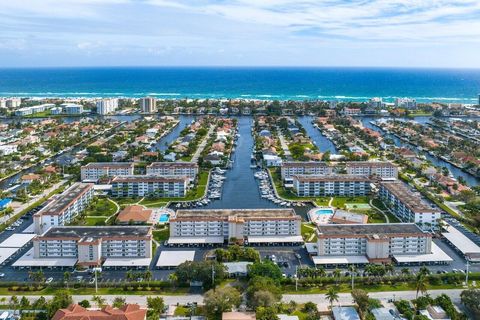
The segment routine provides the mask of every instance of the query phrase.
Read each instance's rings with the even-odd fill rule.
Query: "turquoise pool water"
[[[333,209],[319,209],[315,211],[315,214],[320,215],[333,214]]]
[[[168,222],[169,220],[169,215],[165,213],[164,213],[162,214],[161,214],[159,218],[159,222],[164,223]]]

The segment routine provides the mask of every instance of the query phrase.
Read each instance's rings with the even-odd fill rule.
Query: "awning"
[[[156,266],[160,268],[165,267],[176,267],[181,264],[187,261],[194,261],[195,251],[186,251],[177,250],[173,251],[162,251],[158,260]]]
[[[367,256],[313,256],[312,259],[315,265],[337,265],[360,264],[365,264],[369,263],[369,260],[365,257]]]
[[[303,239],[302,236],[249,236],[248,238],[248,242],[251,243],[303,243]]]
[[[33,253],[34,249],[32,247],[29,251],[12,264],[13,267],[74,267],[78,259],[74,258],[34,258]]]
[[[431,250],[431,254],[404,255],[393,255],[394,260],[400,263],[409,263],[432,262],[450,262],[454,260],[444,252],[439,246],[432,242]]]
[[[121,258],[123,259],[113,258],[107,258],[103,264],[102,266],[105,267],[145,267],[149,266],[151,262],[151,258],[133,258],[127,259]]]
[[[169,244],[208,244],[217,243],[219,244],[224,243],[224,238],[222,237],[171,237],[167,240]]]

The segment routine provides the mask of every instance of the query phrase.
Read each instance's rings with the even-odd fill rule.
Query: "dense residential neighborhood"
[[[0,152],[2,196],[0,202],[0,287],[5,298],[4,319],[230,319],[467,319],[479,315],[477,282],[480,278],[479,187],[480,179],[476,173],[478,120],[430,116],[428,121],[397,117],[398,110],[438,110],[438,105],[420,105],[404,98],[388,106],[376,97],[366,103],[249,101],[245,100],[160,100],[149,97],[138,99],[46,99],[37,103],[28,99],[4,99]],[[381,291],[395,294],[381,296]]]

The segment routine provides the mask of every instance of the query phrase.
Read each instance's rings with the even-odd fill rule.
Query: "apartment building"
[[[61,194],[56,197],[41,210],[34,214],[33,218],[34,226],[34,230],[36,234],[42,234],[52,227],[59,226],[63,226],[69,223],[81,212],[86,208],[92,199],[94,191],[93,188],[93,184],[76,182]]]
[[[184,176],[188,177],[190,181],[193,181],[196,177],[199,171],[198,164],[193,162],[154,162],[146,167],[146,175],[165,176]]]
[[[61,227],[52,227],[41,235],[36,236],[33,240],[33,255],[34,259],[47,259],[72,258],[77,259],[77,264],[87,266],[99,266],[107,259],[129,259],[152,258],[152,228],[148,226],[108,226],[94,227],[72,226],[63,226]]]
[[[109,113],[114,113],[115,111],[118,107],[118,99],[113,98],[111,99],[103,99],[96,102],[96,110],[97,114],[104,115],[111,114]]]
[[[364,263],[373,262],[388,262],[393,256],[410,255],[422,255],[431,253],[432,249],[432,235],[421,230],[416,224],[410,223],[395,223],[391,224],[339,224],[319,225],[317,231],[317,262],[328,262],[328,257],[358,257],[351,261],[362,261],[362,257]]]
[[[20,108],[15,111],[15,115],[18,116],[23,116],[30,115],[38,113],[43,112],[56,106],[54,105],[56,104],[43,104],[39,105],[33,106],[28,107]]]
[[[63,104],[61,105],[65,111],[66,114],[72,115],[76,115],[84,113],[83,106],[79,104],[75,104],[67,103],[68,104]]]
[[[331,175],[293,175],[293,188],[296,194],[301,197],[333,196],[363,196],[371,193],[371,180],[366,176],[354,175],[335,174]]]
[[[139,104],[141,108],[142,113],[152,113],[156,112],[157,108],[156,107],[156,99],[154,98],[147,97],[145,98],[140,99]]]
[[[189,182],[189,178],[185,176],[181,177],[171,177],[147,175],[132,175],[128,176],[118,176],[112,179],[112,197],[142,197],[146,196],[161,197],[184,197],[187,191]]]
[[[406,184],[400,181],[385,181],[380,183],[379,196],[389,209],[403,222],[410,222],[418,224],[424,230],[438,229],[438,221],[441,217],[441,213],[439,209],[434,208],[428,204],[422,199],[420,194],[412,192],[407,186]]]
[[[295,175],[328,175],[333,174],[333,167],[329,166],[326,162],[283,162],[281,166],[281,176],[283,181],[292,181],[292,177]]]
[[[134,163],[128,162],[101,162],[99,163],[89,163],[81,167],[81,180],[84,181],[95,182],[104,177],[125,176],[134,174]]]
[[[8,98],[10,99],[1,100],[4,101],[4,107],[9,108],[16,108],[20,106],[21,104],[21,98]]]
[[[385,162],[363,161],[355,161],[351,162],[347,162],[345,165],[347,174],[352,175],[360,175],[372,177],[383,178],[398,178],[398,169],[395,165],[390,162]]]
[[[222,244],[226,241],[234,240],[248,244],[271,244],[275,243],[292,244],[297,244],[303,242],[301,235],[301,217],[295,214],[294,209],[226,209],[224,210],[178,210],[175,215],[170,218],[170,233],[169,244],[174,245],[184,245],[195,244],[199,245]]]

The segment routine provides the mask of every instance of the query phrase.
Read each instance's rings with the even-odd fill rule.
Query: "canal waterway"
[[[324,153],[329,150],[331,154],[337,154],[337,149],[331,140],[330,140],[323,135],[320,130],[313,125],[312,122],[315,118],[311,116],[301,116],[297,119],[305,129],[308,135],[319,149],[320,152]]]
[[[222,189],[222,195],[220,199],[214,200],[209,204],[202,208],[217,209],[239,209],[262,208],[276,208],[281,207],[274,203],[265,199],[261,198],[258,182],[253,175],[257,169],[250,169],[251,158],[254,142],[251,132],[253,121],[252,117],[238,117],[238,130],[239,136],[235,150],[231,157],[233,161],[232,168],[227,171],[225,175],[226,179]]]
[[[433,156],[426,152],[420,150],[415,146],[409,143],[405,142],[401,140],[397,137],[391,134],[388,134],[376,126],[370,123],[371,121],[382,120],[387,120],[392,118],[359,117],[359,119],[364,126],[374,130],[380,133],[384,136],[392,139],[394,143],[397,147],[406,147],[416,152],[416,153],[424,155],[433,165],[441,167],[446,167],[452,174],[455,178],[462,177],[466,181],[469,186],[476,186],[480,184],[480,179],[441,159],[437,157]],[[422,116],[413,118],[413,120],[421,124],[425,124],[431,120],[431,117]]]

